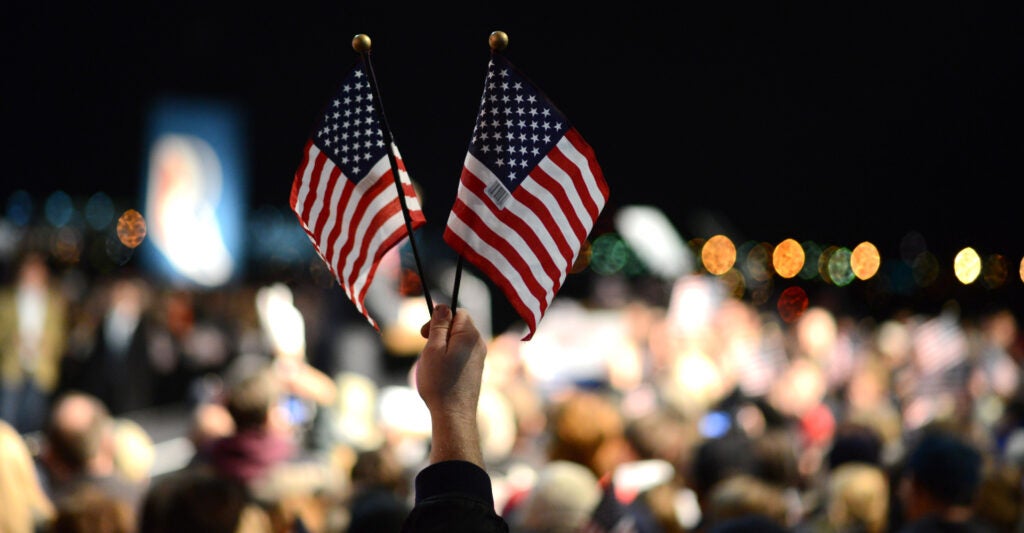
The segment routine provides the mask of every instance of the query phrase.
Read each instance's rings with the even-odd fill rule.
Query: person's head
[[[830,448],[827,455],[827,462],[829,469],[833,470],[846,463],[852,462],[882,465],[883,439],[877,430],[871,426],[865,424],[853,422],[846,422],[838,425]]]
[[[955,508],[970,508],[982,479],[982,455],[973,445],[947,431],[936,429],[930,429],[923,432],[916,444],[910,450],[905,461],[900,488],[905,519],[914,520],[928,513],[939,512]]]
[[[270,421],[271,415],[281,398],[281,391],[278,381],[273,374],[273,368],[268,365],[261,365],[239,375],[227,384],[225,405],[234,423],[236,431],[265,427]]]
[[[783,489],[749,474],[738,474],[727,477],[715,484],[709,494],[707,510],[707,519],[712,526],[728,521],[748,517],[763,517],[780,526],[785,526],[788,518],[788,505]]]
[[[99,468],[113,468],[113,420],[107,408],[100,399],[90,394],[78,391],[69,391],[58,397],[52,407],[44,430],[45,454],[48,465],[72,473],[80,473]]]
[[[624,418],[615,403],[611,399],[599,392],[580,389],[574,389],[553,403],[548,420],[548,430],[551,438],[547,456],[552,460],[568,460],[586,466],[599,478],[612,470],[620,458],[620,454],[626,448]]]
[[[94,484],[85,483],[78,486],[74,492],[58,501],[56,518],[49,533],[131,533],[135,532],[135,514],[130,504],[113,496]]]
[[[556,460],[547,463],[540,470],[534,484],[516,512],[511,526],[514,531],[521,531],[555,533],[569,533],[577,531],[590,520],[591,515],[600,502],[602,494],[597,477],[587,467],[572,461]]]
[[[0,514],[0,531],[15,533],[28,533],[35,530],[36,525],[47,523],[53,518],[54,507],[42,488],[34,466],[31,453],[24,439],[9,423],[0,418],[0,503],[3,510]]]
[[[829,473],[826,504],[828,522],[839,531],[862,531],[866,533],[880,533],[885,532],[888,524],[889,502],[889,484],[885,472],[876,464],[852,462],[844,462]]]
[[[200,453],[204,453],[212,443],[221,438],[229,436],[235,432],[235,422],[225,405],[219,402],[202,402],[195,407],[191,413],[189,430],[187,435],[194,448]]]
[[[139,533],[197,532],[202,531],[222,533],[269,533],[273,530],[270,515],[258,505],[250,502],[248,493],[242,484],[218,475],[212,471],[204,468],[192,468],[161,480],[147,494],[144,500],[139,521]]]
[[[156,458],[156,451],[154,442],[147,430],[138,423],[128,418],[117,418],[114,423],[114,457],[115,465],[119,474],[135,483],[146,484],[150,482],[152,469]]]

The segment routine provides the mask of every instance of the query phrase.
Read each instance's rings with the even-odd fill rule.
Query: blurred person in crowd
[[[944,531],[953,532],[988,532],[993,530],[977,520],[972,508],[981,483],[983,471],[983,457],[981,452],[965,439],[942,428],[929,426],[922,429],[915,443],[910,449],[900,471],[898,495],[903,522],[898,529],[901,533]]]
[[[146,429],[137,422],[127,418],[119,417],[114,420],[114,433],[113,437],[114,453],[114,463],[117,473],[130,482],[142,486],[148,486],[152,478],[152,471],[156,458],[155,444],[152,437]]]
[[[97,486],[88,484],[78,485],[70,494],[57,502],[56,517],[48,533],[135,533],[137,529],[137,520],[135,511],[127,502],[114,497]]]
[[[987,524],[1000,533],[1019,533],[1024,530],[1024,481],[1021,470],[1018,466],[1004,463],[997,460],[987,462],[973,507],[975,515],[979,522]]]
[[[885,533],[888,529],[889,504],[890,492],[887,474],[878,464],[853,461],[845,461],[830,471],[826,479],[827,485],[820,511],[810,514],[804,518],[794,531],[798,533]]]
[[[153,345],[156,327],[150,312],[152,292],[147,282],[136,276],[124,276],[98,288],[103,294],[103,312],[96,322],[87,351],[81,356],[71,386],[99,397],[114,416],[153,406],[157,401],[156,393],[162,373],[153,359],[153,354],[158,352]]]
[[[235,433],[215,440],[209,447],[209,466],[219,475],[244,487],[249,497],[271,511],[272,519],[286,521],[296,527],[305,521],[301,514],[290,514],[291,510],[307,508],[306,503],[312,504],[320,492],[329,489],[331,482],[329,470],[305,455],[294,427],[281,403],[283,395],[282,381],[271,361],[258,357],[237,359],[227,373],[224,403],[234,425]]]
[[[718,482],[712,487],[708,496],[707,515],[700,529],[704,531],[714,531],[724,523],[729,521],[759,517],[783,529],[788,529],[789,506],[784,493],[780,488],[753,475],[745,474],[733,474]],[[757,529],[750,529],[747,531],[757,531]]]
[[[127,503],[131,509],[136,510],[149,480],[136,481],[123,477],[117,466],[117,449],[115,437],[115,419],[111,417],[105,405],[97,397],[78,391],[67,391],[55,399],[46,424],[38,463],[53,501],[59,504],[60,500],[73,494],[83,485],[96,486],[114,498]]]
[[[32,454],[24,439],[11,424],[0,419],[0,532],[9,533],[33,533],[46,530],[54,516],[54,507],[41,484],[33,460]]]
[[[196,405],[190,412],[188,430],[186,435],[193,448],[193,454],[187,466],[209,464],[211,450],[215,442],[236,433],[235,423],[226,406],[218,401],[204,401]]]
[[[712,515],[712,491],[721,481],[736,475],[744,475],[753,476],[756,469],[756,463],[754,457],[754,443],[748,435],[739,431],[731,431],[717,437],[703,439],[696,447],[688,469],[685,473],[686,484],[694,491],[700,510],[701,524],[705,524]]]
[[[602,498],[602,491],[598,479],[590,469],[583,465],[572,461],[562,460],[553,460],[542,466],[533,485],[522,501],[506,518],[513,533],[573,533],[583,531],[590,525],[594,512]]]
[[[42,430],[51,399],[59,384],[61,365],[67,342],[67,323],[68,301],[52,278],[51,268],[43,254],[35,251],[28,251],[18,260],[15,279],[12,285],[0,289],[0,418],[9,421],[21,434]]]
[[[594,475],[601,490],[602,497],[592,514],[590,527],[608,531],[616,527],[620,531],[632,531],[636,529],[635,518],[617,492],[614,482],[614,473],[617,467],[630,459],[629,445],[625,435],[626,419],[608,389],[568,388],[550,400],[547,433],[548,440],[547,461],[570,461],[585,467]],[[524,496],[517,498],[513,496],[506,506],[506,512],[515,512],[515,507]]]
[[[139,533],[176,533],[180,532],[237,533],[274,533],[280,530],[275,530],[269,514],[259,505],[251,500],[244,486],[236,481],[221,476],[207,468],[195,468],[181,471],[161,479],[147,491],[139,516]],[[297,528],[294,533],[302,533]]]
[[[662,533],[679,533],[693,528],[699,523],[700,513],[695,492],[686,485],[685,473],[690,470],[690,462],[701,439],[697,426],[667,405],[655,405],[649,411],[630,418],[627,422],[625,433],[632,459],[617,467],[614,475],[616,489],[637,519],[638,529],[642,531],[658,531]]]
[[[415,363],[415,385],[431,416],[431,442],[428,465],[417,474],[415,480],[415,503],[402,528],[405,533],[472,533],[509,532],[508,524],[496,513],[490,477],[485,468],[479,437],[477,412],[487,347],[472,319],[464,309],[456,313],[447,305],[439,304],[433,309],[430,321],[421,328],[421,335],[428,340]]]
[[[411,507],[409,498],[411,491],[411,482],[400,462],[391,449],[385,446],[377,449],[359,451],[351,470],[351,494],[347,500],[349,515],[348,533],[399,533]]]

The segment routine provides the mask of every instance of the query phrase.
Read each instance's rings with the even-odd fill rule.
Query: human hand
[[[415,373],[416,388],[431,414],[432,424],[432,439],[431,462],[452,459],[468,460],[483,467],[476,416],[482,381],[482,375],[487,347],[468,312],[453,313],[449,306],[440,303],[435,308],[430,320],[421,329],[421,334],[427,341],[416,364]]]

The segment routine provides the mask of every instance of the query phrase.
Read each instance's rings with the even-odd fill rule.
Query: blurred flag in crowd
[[[465,160],[456,199],[444,232],[444,239],[459,255],[472,263],[498,285],[529,328],[525,341],[532,337],[540,320],[560,287],[608,198],[609,191],[592,149],[554,104],[501,54],[492,53],[476,124]]]
[[[387,150],[393,150],[412,227],[416,229],[426,223],[422,209],[395,143],[388,146],[378,116],[369,81],[360,58],[357,64],[346,76],[337,95],[328,105],[312,137],[307,141],[302,161],[295,174],[290,197],[291,206],[316,249],[350,299],[378,332],[379,325],[369,314],[363,302],[380,260],[390,249],[409,236]]]

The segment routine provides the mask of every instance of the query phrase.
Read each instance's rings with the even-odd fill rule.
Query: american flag
[[[608,188],[591,147],[548,98],[502,55],[493,53],[490,61],[478,116],[464,164],[456,199],[444,232],[444,240],[460,255],[488,276],[503,292],[530,330],[523,340],[529,340],[565,278],[608,198]]]
[[[347,295],[375,329],[379,330],[378,324],[369,314],[364,304],[364,299],[380,260],[388,251],[408,236],[400,201],[387,150],[393,150],[413,230],[426,223],[420,205],[395,143],[388,146],[376,110],[371,88],[361,59],[345,78],[337,95],[328,105],[313,136],[306,143],[303,158],[295,174],[290,195],[290,204],[315,248]]]

